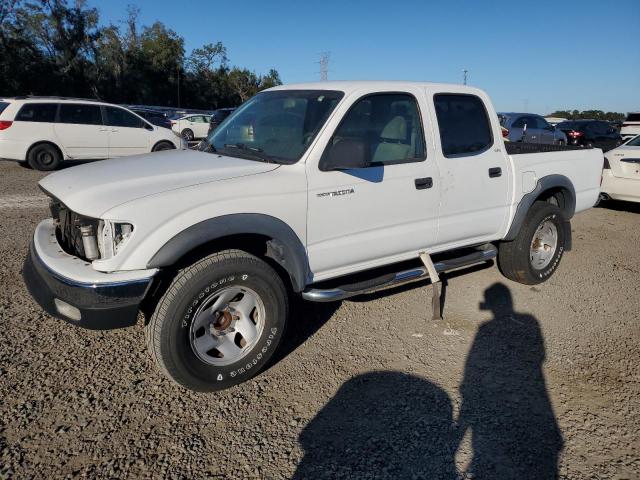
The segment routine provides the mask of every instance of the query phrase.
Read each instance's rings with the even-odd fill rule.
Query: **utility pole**
[[[468,70],[467,69],[463,69],[463,85],[467,85],[468,74]]]
[[[328,79],[330,52],[320,52],[320,59],[318,63],[320,64],[320,81],[327,81]]]
[[[177,105],[179,109],[180,107],[180,66],[178,66],[177,69]]]

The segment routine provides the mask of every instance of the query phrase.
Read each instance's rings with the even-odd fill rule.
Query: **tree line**
[[[78,0],[72,4],[65,0],[0,0],[0,96],[33,95],[49,95],[94,98],[113,103],[137,104],[208,109],[235,106],[241,103],[262,89],[282,84],[278,73],[274,68],[262,76],[248,69],[230,65],[226,47],[221,42],[206,44],[186,55],[183,38],[160,21],[144,26],[139,23],[139,9],[130,6],[121,26],[112,24],[100,25],[98,9],[87,7],[84,0]]]
[[[626,114],[617,112],[606,112],[599,110],[586,110],[582,111],[576,110],[558,110],[546,116],[564,118],[571,120],[589,119],[610,121],[615,122],[622,122],[626,119]]]

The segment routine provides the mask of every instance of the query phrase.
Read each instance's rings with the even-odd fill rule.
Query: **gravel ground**
[[[35,183],[44,175],[5,161],[0,166],[0,477],[37,478],[71,476],[91,477],[250,478],[454,478],[475,471],[475,478],[640,478],[640,295],[640,257],[637,253],[640,227],[640,209],[630,204],[611,204],[577,215],[573,221],[575,249],[565,256],[557,273],[548,283],[530,288],[505,280],[494,266],[447,278],[445,321],[431,321],[430,288],[425,282],[332,305],[297,303],[282,353],[269,370],[249,382],[219,394],[198,394],[183,390],[160,376],[145,350],[142,324],[118,331],[96,332],[82,330],[47,316],[28,296],[19,272],[35,224],[47,215],[46,202]]]

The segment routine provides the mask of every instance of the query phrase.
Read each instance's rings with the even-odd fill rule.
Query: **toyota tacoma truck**
[[[82,165],[51,174],[40,181],[40,188],[50,197],[52,217],[38,224],[22,272],[31,295],[50,314],[90,330],[132,326],[144,313],[147,347],[161,371],[183,387],[199,391],[219,390],[247,380],[265,367],[279,344],[289,318],[290,298],[296,294],[309,301],[335,301],[429,276],[434,269],[439,272],[496,259],[503,276],[526,285],[544,282],[555,272],[564,253],[571,249],[571,217],[593,206],[599,195],[603,158],[601,150],[548,145],[504,142],[497,114],[485,92],[468,86],[402,82],[324,82],[275,87],[261,92],[241,106],[201,143],[197,150],[175,150]]]

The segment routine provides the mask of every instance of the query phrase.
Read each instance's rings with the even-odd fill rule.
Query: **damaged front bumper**
[[[58,244],[52,218],[38,224],[25,261],[23,269],[23,278],[30,293],[46,312],[56,317],[85,328],[101,330],[126,327],[135,324],[139,306],[149,289],[157,269],[108,273],[98,272],[86,261],[65,253]]]

